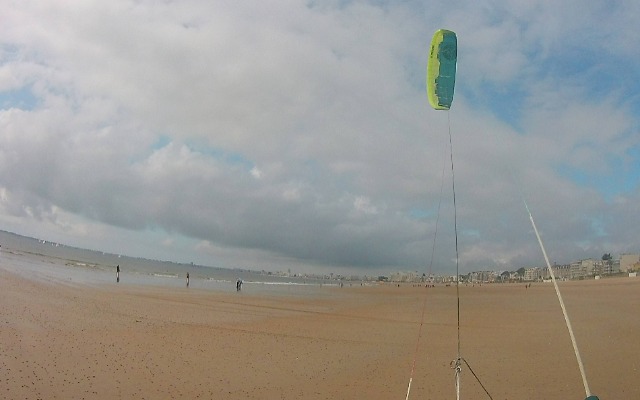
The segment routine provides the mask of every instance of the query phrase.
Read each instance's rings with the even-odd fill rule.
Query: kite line
[[[427,93],[429,102],[434,110],[444,110],[449,111],[453,100],[457,62],[457,37],[454,32],[444,29],[439,29],[434,33],[431,44],[427,67]],[[457,223],[457,212],[455,190],[455,181],[451,127],[449,112],[447,112],[453,195],[456,266],[457,329],[457,358],[450,363],[455,370],[455,380],[457,400],[460,400],[460,378],[463,361],[482,387],[490,399],[491,396],[468,363],[461,355],[460,323],[459,258]],[[525,199],[524,203],[551,276],[554,287],[564,316],[580,371],[586,395],[586,400],[598,400],[598,397],[591,394],[573,330],[565,306],[545,249],[531,213]],[[424,318],[426,300],[423,304],[422,316],[420,328],[421,332]],[[412,368],[407,395],[408,400],[413,374]],[[438,209],[438,219],[439,217],[440,203]],[[418,339],[419,343],[421,333],[419,333]],[[416,344],[416,355],[418,348]],[[413,365],[415,368],[415,357]]]
[[[409,400],[409,397],[417,359],[424,322],[425,313],[426,309],[427,293],[425,292],[423,299],[421,316],[417,339],[414,354],[410,376],[405,400]],[[438,203],[436,220],[433,239],[432,248],[429,265],[429,277],[432,277],[432,269],[439,223],[444,184],[444,179],[446,163],[446,159],[445,157],[443,164],[440,189],[440,194]]]
[[[460,306],[459,277],[460,277],[459,270],[459,250],[458,243],[457,220],[457,210],[455,190],[455,178],[453,156],[453,150],[451,128],[449,112],[447,112],[449,129],[448,130],[449,135],[450,153],[453,198],[454,218],[455,247],[456,261],[456,290],[457,312],[457,357],[453,362],[453,366],[455,370],[455,379],[456,395],[458,400],[460,399],[460,386],[461,364],[462,359],[461,354],[460,323]]]
[[[449,110],[453,97],[455,78],[457,55],[457,38],[455,33],[444,29],[440,29],[435,32],[432,38],[427,66],[426,83],[427,95],[429,103],[435,110]],[[422,312],[418,335],[406,397],[406,400],[408,400],[410,393],[424,321],[426,306],[426,293],[423,299]],[[442,176],[440,197],[430,264],[429,267],[431,273],[437,233],[444,182],[444,174],[446,163],[446,158],[444,159]]]
[[[525,199],[523,197],[523,201],[536,236],[541,249],[549,272],[560,304],[567,328],[569,332],[574,351],[576,357],[583,383],[587,398],[591,397],[591,394],[587,380],[585,371],[577,344],[570,320],[564,304],[564,302],[555,278],[555,275],[551,266],[544,246],[538,231],[531,213]]]

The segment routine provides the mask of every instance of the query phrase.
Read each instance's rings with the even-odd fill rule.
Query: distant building
[[[552,267],[554,275],[557,280],[566,280],[571,279],[571,265],[567,264],[562,265],[555,265]],[[544,274],[545,279],[550,279],[551,275],[547,268],[545,269]]]
[[[582,279],[595,276],[601,274],[602,266],[602,262],[591,259],[587,259],[572,263],[570,267],[570,279]]]
[[[604,271],[604,267],[605,261],[601,260],[592,260],[593,264],[592,274],[595,276],[598,275],[603,275]]]
[[[604,275],[609,275],[616,274],[620,272],[620,260],[603,260],[602,263],[602,269],[601,274]]]
[[[399,271],[390,275],[389,280],[393,282],[418,282],[421,280],[420,279],[416,273],[412,272],[403,272]]]
[[[477,272],[472,272],[469,277],[470,281],[471,282],[476,283],[484,283],[495,282],[496,280],[496,276],[497,276],[495,271],[475,271]]]
[[[640,254],[622,254],[620,257],[620,262],[619,269],[621,272],[625,272],[636,271],[640,269]]]
[[[583,266],[583,270],[585,271],[585,277],[590,277],[595,275],[598,274],[599,270],[599,265],[598,261],[591,259],[585,259],[587,260],[582,260],[581,262]]]
[[[583,279],[586,274],[586,272],[583,267],[582,263],[579,260],[578,262],[574,262],[570,264],[570,279]]]
[[[456,277],[455,275],[449,276],[439,276],[441,275],[433,277],[433,278],[432,282],[437,283],[444,284],[448,284],[454,282],[456,282]]]
[[[621,271],[620,268],[620,259],[616,259],[618,260],[613,260],[612,267],[612,273],[618,273]]]
[[[538,281],[542,279],[543,275],[543,270],[539,267],[533,267],[531,268],[525,268],[523,280],[526,281]]]

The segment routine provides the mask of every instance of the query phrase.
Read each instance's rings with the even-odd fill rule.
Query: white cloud
[[[251,176],[255,178],[255,179],[259,179],[262,178],[263,174],[263,172],[259,169],[257,167],[253,167],[250,171]]]
[[[360,196],[359,196],[355,198],[354,203],[354,207],[356,210],[365,214],[377,214],[378,212],[377,208],[373,205],[371,203],[370,199],[366,197]]]
[[[638,114],[637,73],[616,60],[638,61],[635,21],[639,6],[626,2],[613,5],[537,2],[461,3],[444,14],[444,4],[280,1],[266,6],[261,3],[184,1],[177,3],[123,1],[64,4],[28,1],[8,5],[0,32],[0,220],[26,234],[156,258],[179,257],[204,263],[214,260],[225,265],[294,265],[315,268],[327,265],[356,269],[419,268],[428,262],[441,188],[443,192],[436,267],[447,269],[453,254],[452,204],[447,115],[428,109],[423,86],[428,43],[434,30],[443,26],[458,31],[460,50],[456,98],[450,111],[460,232],[476,232],[460,238],[465,269],[492,264],[535,264],[540,258],[520,199],[524,193],[558,262],[634,249],[632,223],[639,216],[637,182]],[[22,91],[36,99],[29,107],[2,94]],[[637,183],[623,192],[599,184],[609,179]],[[595,215],[603,226],[591,226]]]

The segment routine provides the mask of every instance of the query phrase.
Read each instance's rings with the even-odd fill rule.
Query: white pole
[[[536,236],[542,251],[546,263],[551,276],[552,280],[564,317],[570,336],[574,351],[577,360],[587,398],[591,395],[584,368],[573,331],[560,291],[555,278],[555,275],[549,261],[547,254],[540,236],[531,213],[527,205],[526,201],[524,201],[528,213]]]

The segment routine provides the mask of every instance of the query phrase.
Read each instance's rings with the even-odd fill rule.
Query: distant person
[[[186,278],[186,286],[188,289],[189,285],[189,274],[187,271]]]
[[[119,283],[120,277],[119,278],[120,273],[120,269],[119,265],[117,265],[116,270],[117,283]]]
[[[241,291],[242,284],[242,280],[241,279],[237,279],[236,284],[236,289],[237,291]]]

